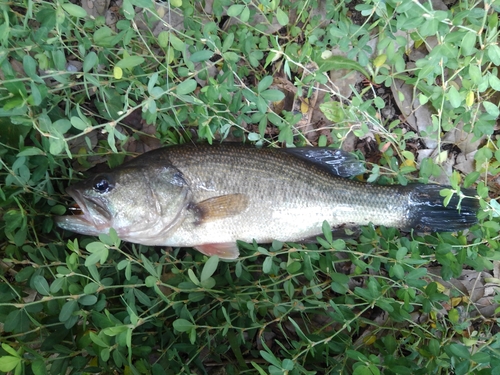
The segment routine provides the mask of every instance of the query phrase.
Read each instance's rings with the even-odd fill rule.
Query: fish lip
[[[70,186],[66,190],[67,194],[73,198],[81,211],[81,214],[77,215],[66,215],[58,217],[58,222],[71,221],[77,221],[101,231],[109,227],[112,218],[109,212],[104,207],[102,203],[98,198],[86,195],[86,194]],[[94,212],[97,214],[92,214]]]

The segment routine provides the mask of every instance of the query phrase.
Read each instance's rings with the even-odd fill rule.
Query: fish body
[[[458,199],[452,199],[448,207],[444,207],[439,192],[443,186],[417,184],[405,186],[380,186],[363,183],[340,177],[338,175],[353,175],[359,170],[346,153],[325,148],[311,149],[259,149],[233,144],[224,144],[215,146],[201,145],[167,147],[146,153],[106,173],[97,175],[68,188],[68,192],[82,209],[83,215],[62,216],[55,219],[60,227],[83,234],[94,235],[107,232],[112,226],[122,240],[147,245],[182,247],[194,247],[205,254],[231,259],[238,258],[237,241],[268,243],[274,240],[298,242],[321,234],[324,220],[334,227],[374,224],[405,229],[413,228],[423,231],[455,231],[469,227],[476,222],[477,200],[463,199],[461,211],[457,210]]]

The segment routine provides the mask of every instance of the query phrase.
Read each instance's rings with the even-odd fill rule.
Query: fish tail
[[[479,203],[477,199],[471,198],[463,198],[462,201],[456,193],[445,207],[443,203],[444,199],[440,194],[441,190],[449,187],[436,185],[421,185],[419,184],[406,186],[409,190],[409,198],[408,227],[405,229],[413,229],[423,232],[453,232],[466,229],[477,223],[477,212],[479,208]],[[467,196],[474,196],[476,192],[470,189],[461,189],[462,193]]]

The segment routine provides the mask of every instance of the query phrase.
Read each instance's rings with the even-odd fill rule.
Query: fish
[[[105,173],[98,173],[65,189],[80,208],[81,214],[55,217],[56,224],[63,229],[82,234],[96,236],[114,229],[120,239],[133,243],[154,246],[191,247],[208,256],[216,255],[223,259],[237,259],[239,255],[237,241],[264,243],[270,243],[274,240],[298,243],[322,235],[325,221],[333,228],[357,227],[369,224],[423,232],[454,232],[467,229],[477,222],[478,201],[472,190],[462,189],[466,197],[455,194],[445,207],[440,191],[448,186],[428,184],[389,185],[385,186],[361,182],[351,178],[364,172],[364,165],[351,153],[326,147],[284,148],[256,148],[239,144],[223,143],[216,145],[199,144],[165,147],[147,152]]]

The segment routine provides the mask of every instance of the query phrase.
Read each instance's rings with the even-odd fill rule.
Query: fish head
[[[120,238],[131,242],[155,245],[167,236],[169,231],[176,227],[183,218],[183,213],[189,202],[190,190],[181,173],[173,167],[163,167],[133,166],[114,169],[107,173],[99,174],[78,183],[67,188],[67,193],[75,200],[81,211],[80,215],[68,215],[55,217],[58,227],[82,234],[91,235],[97,235],[108,232],[110,228],[114,228]]]

